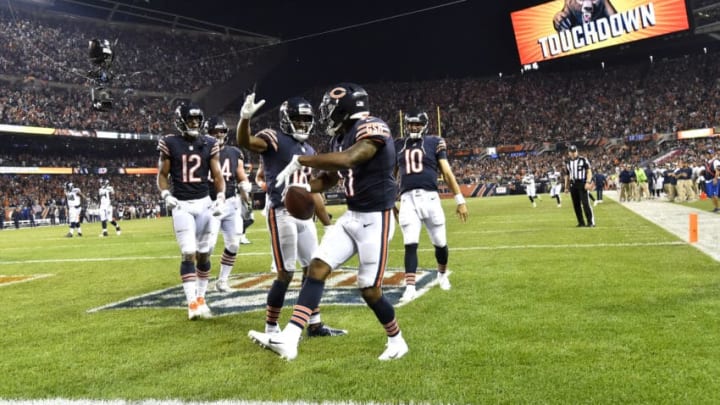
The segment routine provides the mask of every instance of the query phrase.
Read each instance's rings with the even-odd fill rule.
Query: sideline
[[[608,197],[622,206],[640,216],[656,224],[679,238],[686,243],[689,243],[689,213],[696,213],[698,217],[698,242],[689,244],[715,260],[720,262],[720,215],[708,211],[712,206],[708,201],[708,210],[704,210],[675,203],[671,203],[662,199],[656,200],[647,200],[639,202],[619,202],[618,192],[610,190],[603,193],[604,197]]]

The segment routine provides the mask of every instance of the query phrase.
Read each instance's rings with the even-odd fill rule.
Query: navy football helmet
[[[306,141],[314,126],[315,122],[315,117],[312,106],[307,100],[301,97],[293,97],[282,103],[279,110],[279,116],[280,128],[284,133],[292,135],[297,141],[302,142]]]
[[[101,179],[100,182],[101,187],[105,187],[109,186],[109,180],[105,179]]]
[[[198,106],[190,104],[182,104],[175,109],[175,127],[184,135],[195,138],[199,136],[201,127],[203,123],[204,117],[203,111]]]
[[[203,127],[204,131],[209,135],[216,138],[221,146],[225,144],[228,135],[229,129],[224,119],[217,117],[212,117],[204,122]]]
[[[342,83],[335,86],[325,94],[319,108],[321,126],[330,136],[334,136],[346,121],[362,118],[369,115],[369,98],[365,89],[358,85],[353,83]]]
[[[71,182],[66,182],[65,185],[65,190],[68,192],[72,191],[73,187],[74,189],[74,184]]]
[[[428,129],[429,120],[428,116],[426,112],[418,111],[414,111],[404,114],[404,133],[412,139],[419,139],[427,133]]]

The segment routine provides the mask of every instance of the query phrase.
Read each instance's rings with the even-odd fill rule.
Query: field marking
[[[53,276],[55,274],[35,274],[26,276],[10,275],[0,275],[0,279],[5,278],[17,278],[11,281],[0,282],[0,287],[2,287],[14,284],[32,281],[44,278]]]
[[[687,245],[687,243],[682,241],[669,241],[667,242],[644,242],[622,243],[603,243],[581,244],[565,244],[561,245],[555,244],[506,245],[494,246],[458,247],[451,248],[452,251],[476,251],[499,250],[540,249],[594,248],[601,247],[611,248],[642,247],[672,246]],[[115,261],[144,260],[177,260],[181,257],[178,255],[171,256],[136,256],[114,257],[88,258],[48,259],[16,260],[12,260],[6,261],[0,260],[0,265],[35,264],[88,262]],[[238,253],[238,256],[269,256],[269,252],[249,252],[247,253]],[[435,252],[434,248],[422,248],[417,251],[427,252]],[[404,252],[404,249],[391,249],[391,252]]]
[[[296,401],[283,401],[279,402],[273,401],[231,400],[206,401],[168,400],[149,399],[137,400],[123,400],[77,399],[56,398],[27,400],[21,399],[9,400],[0,398],[0,404],[5,405],[306,405],[319,404],[318,402]],[[375,402],[365,402],[343,401],[339,402],[323,400],[322,405],[382,405],[387,403]],[[428,403],[418,402],[412,402],[415,404],[422,405]]]

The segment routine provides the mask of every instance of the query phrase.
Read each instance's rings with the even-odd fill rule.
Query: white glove
[[[266,100],[261,100],[255,103],[255,93],[253,92],[247,96],[243,105],[240,112],[241,119],[250,119],[264,104]]]
[[[275,187],[280,187],[284,184],[288,183],[289,178],[297,171],[303,167],[298,161],[299,155],[294,155],[293,157],[286,167],[276,176],[276,180]]]
[[[281,201],[284,202],[285,200],[286,195],[290,187],[299,187],[304,188],[307,192],[311,192],[310,185],[306,183],[291,183],[286,186],[283,190],[282,194],[281,195]]]
[[[245,192],[248,196],[252,189],[252,186],[250,182],[246,180],[245,181],[241,181],[238,185],[238,188]]]
[[[172,196],[169,190],[164,190],[161,192],[161,196],[165,202],[167,210],[171,210],[178,206],[179,202],[177,198],[173,196]]]
[[[213,203],[211,207],[213,217],[214,216],[218,216],[222,215],[223,212],[225,207],[225,197],[223,192],[222,194],[218,194],[216,199]]]
[[[334,227],[334,225],[332,224],[328,225],[325,225],[323,228],[323,235],[328,235],[328,234]]]

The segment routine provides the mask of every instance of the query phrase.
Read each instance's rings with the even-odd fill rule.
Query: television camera
[[[92,80],[94,84],[91,90],[91,100],[93,109],[99,111],[108,111],[112,109],[113,98],[109,88],[113,75],[110,69],[115,55],[112,48],[117,42],[111,44],[109,40],[91,39],[88,47],[89,55],[89,59],[93,67],[87,74],[88,79]]]

